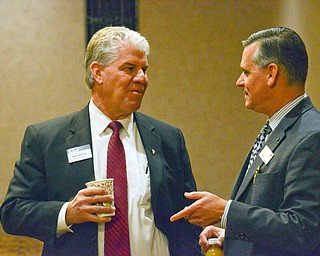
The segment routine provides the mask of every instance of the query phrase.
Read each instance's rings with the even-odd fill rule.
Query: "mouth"
[[[130,90],[129,93],[131,93],[135,95],[143,95],[144,91],[142,90]]]
[[[143,95],[144,94],[145,88],[143,87],[139,88],[137,88],[129,90],[129,92],[134,94],[137,95]]]

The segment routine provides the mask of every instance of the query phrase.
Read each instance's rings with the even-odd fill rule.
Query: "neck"
[[[291,90],[285,90],[285,92],[283,92],[274,97],[273,102],[274,103],[268,114],[267,114],[269,118],[275,113],[286,105],[292,101],[305,93],[304,87],[302,87],[298,86],[301,88],[295,88]]]
[[[103,101],[99,100],[99,98],[95,97],[92,94],[92,101],[97,108],[106,116],[113,121],[118,120],[124,119],[130,116],[132,114],[126,114],[128,115],[122,114],[117,114],[116,111],[113,110],[111,106],[110,108],[105,107],[105,105]]]

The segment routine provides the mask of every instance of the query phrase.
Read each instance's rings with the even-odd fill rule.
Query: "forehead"
[[[148,65],[148,62],[146,53],[138,49],[131,45],[126,45],[122,47],[120,51],[119,56],[115,62],[114,63],[114,64],[131,63],[137,65],[144,65],[142,66]]]
[[[257,65],[253,62],[253,56],[256,51],[257,50],[259,46],[258,43],[254,43],[245,47],[243,51],[242,58],[240,66],[244,68],[245,67],[253,65]]]

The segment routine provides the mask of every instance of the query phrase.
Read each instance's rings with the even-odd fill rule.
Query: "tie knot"
[[[119,132],[119,130],[123,127],[121,123],[116,121],[111,121],[113,122],[109,123],[108,127],[111,129],[112,129],[113,132]]]
[[[269,124],[269,122],[268,122],[262,127],[264,128],[262,128],[260,133],[268,135],[266,134],[268,134],[272,132],[272,130]]]

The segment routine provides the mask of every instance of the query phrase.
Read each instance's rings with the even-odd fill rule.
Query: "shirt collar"
[[[306,94],[303,94],[287,104],[279,110],[268,120],[269,122],[270,128],[271,126],[272,131],[275,130],[275,129],[283,118],[285,116],[307,96]]]
[[[99,135],[100,136],[106,133],[111,133],[111,129],[107,127],[112,120],[105,115],[93,102],[91,98],[89,105],[89,109],[90,121],[93,127]],[[133,124],[133,114],[130,115],[130,116],[124,119],[119,120],[115,120],[122,124],[124,128],[124,130],[127,136],[130,136],[132,130]]]

